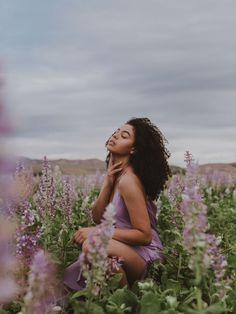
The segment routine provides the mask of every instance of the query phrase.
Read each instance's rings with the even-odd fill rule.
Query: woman
[[[108,151],[106,160],[107,168],[107,172],[99,195],[92,207],[92,213],[94,222],[99,224],[103,215],[106,206],[112,202],[116,209],[115,221],[116,220],[113,236],[108,245],[108,257],[117,256],[123,258],[123,264],[119,270],[123,275],[120,285],[132,285],[136,280],[145,278],[147,274],[149,264],[155,260],[163,261],[162,250],[162,245],[158,236],[157,229],[156,213],[157,209],[153,201],[157,199],[167,180],[170,174],[170,170],[167,160],[170,154],[165,147],[164,143],[166,140],[158,128],[147,118],[132,118],[114,132],[105,145]],[[77,261],[66,269],[65,278],[65,284],[72,289],[78,290],[84,286],[78,275],[80,270]],[[82,250],[86,252],[88,248],[88,243],[87,239],[89,234],[96,227],[90,227],[86,228],[81,228],[74,234],[74,241],[82,246]]]

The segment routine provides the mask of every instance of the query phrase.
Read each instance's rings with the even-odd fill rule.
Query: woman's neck
[[[127,158],[127,156],[114,155],[112,156],[113,162],[113,164],[117,163],[121,161],[123,163],[119,167],[123,169],[121,171],[117,173],[116,178],[116,183],[117,183],[122,175],[130,168],[132,168],[132,167],[129,162],[129,158]],[[116,187],[116,184],[115,185]]]
[[[120,162],[122,162],[121,165],[122,169],[124,167],[127,167],[129,164],[129,158],[126,157],[128,156],[113,155],[113,164]]]

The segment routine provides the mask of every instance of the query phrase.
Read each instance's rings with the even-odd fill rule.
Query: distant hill
[[[205,172],[207,168],[208,168],[220,171],[226,172],[231,174],[236,175],[236,162],[232,163],[209,163],[201,165],[200,166],[200,170],[201,172]]]
[[[59,159],[55,160],[49,160],[49,162],[53,169],[57,164],[64,175],[84,175],[96,173],[97,170],[103,172],[105,171],[105,162],[98,159],[73,160],[63,159]],[[23,157],[19,159],[22,160],[26,167],[28,167],[32,169],[34,174],[39,174],[41,173],[43,160],[31,159]]]
[[[48,160],[54,170],[54,168],[57,164],[59,166],[63,174],[68,175],[78,175],[76,176],[82,175],[93,174],[97,171],[104,172],[106,169],[105,161],[98,159],[83,159],[85,160],[80,159],[76,160],[62,159],[55,160]],[[222,171],[236,175],[236,162],[234,163],[211,163],[199,165],[201,172],[205,172],[207,168],[215,170]],[[22,160],[26,167],[31,168],[35,174],[40,174],[42,169],[42,160],[32,159],[24,157],[19,157],[18,160]],[[170,165],[171,170],[173,174],[176,173],[184,173],[184,168],[178,167],[180,166]]]

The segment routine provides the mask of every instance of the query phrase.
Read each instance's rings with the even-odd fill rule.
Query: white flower
[[[62,308],[59,306],[54,306],[52,309],[52,313],[58,313],[62,311]]]

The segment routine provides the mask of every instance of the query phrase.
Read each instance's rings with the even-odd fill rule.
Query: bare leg
[[[123,274],[123,275],[119,283],[119,284],[121,288],[125,286],[126,285],[130,286],[129,285],[128,280],[124,269],[121,267],[120,267],[118,271],[119,272]]]

